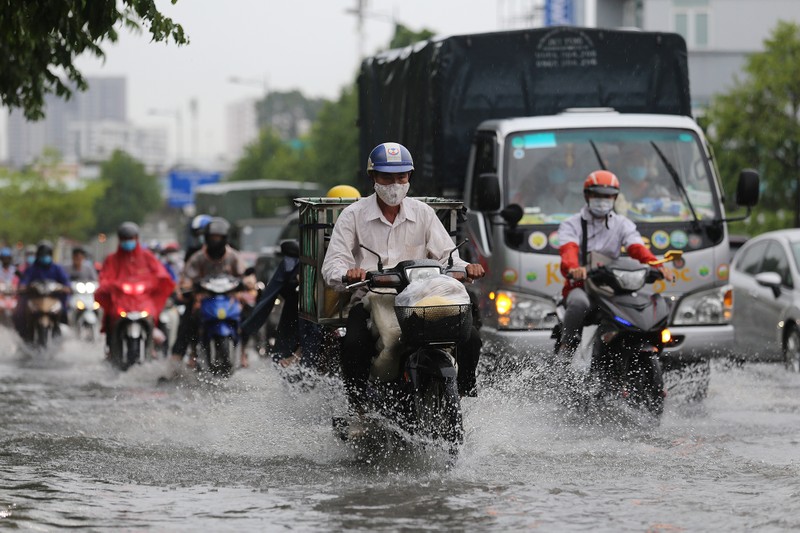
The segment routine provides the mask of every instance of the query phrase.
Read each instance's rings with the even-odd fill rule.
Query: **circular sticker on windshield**
[[[558,249],[560,244],[559,242],[558,235],[558,231],[553,231],[549,236],[549,242],[552,247]]]
[[[685,231],[679,230],[674,230],[670,235],[670,239],[673,247],[678,249],[682,249],[686,247],[688,243],[688,236]]]
[[[514,150],[513,154],[516,159],[521,159],[525,157],[525,151],[522,149],[518,149]]]
[[[505,269],[502,275],[503,282],[507,283],[512,284],[516,282],[518,278],[517,272],[513,269]]]
[[[700,235],[696,234],[690,234],[688,240],[688,244],[690,248],[699,248],[702,244],[702,238]]]
[[[548,242],[548,238],[543,232],[539,231],[535,231],[530,234],[528,241],[530,247],[535,250],[542,250],[547,247]]]
[[[512,139],[512,147],[516,148],[520,148],[524,147],[524,139],[521,137],[516,137]]]
[[[654,247],[660,249],[664,249],[668,247],[670,242],[670,238],[666,231],[662,230],[657,230],[652,234],[651,241]]]

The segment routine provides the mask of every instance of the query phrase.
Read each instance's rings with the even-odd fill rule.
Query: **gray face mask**
[[[614,207],[614,199],[608,198],[589,198],[589,212],[595,217],[602,218],[608,215]]]
[[[379,198],[389,206],[395,206],[399,205],[405,197],[409,189],[410,183],[400,184],[383,185],[375,183],[374,188]]]

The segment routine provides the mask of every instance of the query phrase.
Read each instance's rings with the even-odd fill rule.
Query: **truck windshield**
[[[620,180],[621,190],[615,205],[616,211],[636,221],[673,222],[719,217],[718,201],[706,158],[697,135],[690,130],[628,129],[538,131],[516,133],[508,137],[506,149],[506,189],[509,203],[518,203],[524,210],[523,225],[557,223],[579,211],[585,203],[582,193],[583,180],[593,171],[604,168],[615,173]]]

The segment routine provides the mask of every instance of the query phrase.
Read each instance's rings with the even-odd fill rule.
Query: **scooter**
[[[154,330],[154,338],[157,350],[165,359],[169,354],[169,349],[174,345],[177,335],[178,326],[180,321],[181,315],[185,312],[186,306],[177,303],[173,297],[167,299],[164,307],[160,313],[157,328],[158,332]]]
[[[98,335],[98,327],[99,323],[98,312],[100,305],[94,298],[94,294],[97,287],[96,283],[91,281],[85,282],[71,282],[72,289],[71,306],[72,322],[77,338],[91,342],[95,341]]]
[[[57,336],[61,335],[60,325],[63,308],[61,296],[70,289],[53,280],[32,281],[26,290],[28,297],[26,311],[28,315],[26,322],[28,330],[25,338],[34,345],[43,349],[49,347]]]
[[[242,290],[242,281],[238,278],[227,273],[208,277],[198,282],[196,290],[202,294],[200,305],[200,330],[198,346],[198,368],[219,376],[228,377],[234,372],[240,340],[239,330],[242,308],[236,294]]]
[[[15,287],[9,284],[4,283],[0,283],[0,324],[9,328],[13,328],[13,317],[18,301]]]
[[[377,271],[368,272],[364,281],[348,285],[348,291],[364,287],[371,291],[365,298],[370,298],[371,316],[373,323],[382,322],[389,313],[393,313],[400,331],[399,341],[393,349],[388,348],[386,329],[380,332],[383,349],[372,363],[367,393],[372,411],[396,425],[399,431],[394,434],[402,440],[403,433],[415,435],[445,445],[451,454],[456,454],[464,436],[462,414],[457,384],[457,344],[469,336],[472,325],[471,303],[463,285],[463,303],[436,305],[395,305],[396,296],[416,281],[428,282],[443,274],[459,281],[467,280],[464,268],[453,267],[452,251],[448,265],[444,268],[437,260],[403,260],[392,269],[383,269],[379,258]],[[334,428],[343,440],[349,439],[349,419],[334,418]]]
[[[125,282],[116,287],[117,296],[111,300],[115,302],[116,314],[113,318],[109,342],[111,364],[123,371],[128,370],[131,366],[145,362],[153,350],[153,339],[154,315],[155,311],[146,296],[148,284],[142,281],[136,282]]]
[[[587,324],[596,324],[597,328],[590,342],[592,350],[588,377],[597,398],[618,398],[634,408],[643,409],[658,419],[663,413],[665,391],[660,358],[664,349],[673,341],[667,325],[671,307],[660,294],[641,290],[647,285],[663,279],[663,274],[653,267],[673,261],[679,267],[683,262],[681,251],[668,251],[663,259],[649,266],[627,257],[623,257],[613,260],[596,253],[591,254],[585,287],[593,309],[587,320]],[[553,331],[557,351],[560,344],[564,307],[559,305],[557,312],[558,322]]]

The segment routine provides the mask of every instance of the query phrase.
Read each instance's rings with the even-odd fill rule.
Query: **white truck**
[[[411,193],[462,197],[468,210],[460,232],[471,240],[462,256],[483,264],[489,274],[476,285],[481,314],[485,356],[510,354],[535,358],[553,349],[554,310],[564,282],[559,266],[557,225],[582,207],[582,182],[589,173],[602,167],[618,174],[622,185],[616,209],[635,221],[652,252],[659,257],[668,249],[682,250],[685,264],[675,271],[678,282],[655,287],[670,300],[673,341],[665,353],[665,368],[728,354],[734,336],[731,325],[732,293],[728,281],[729,243],[723,193],[710,145],[692,117],[685,41],[677,34],[562,27],[449,37],[423,42],[407,49],[387,51],[364,61],[359,80],[361,144],[362,153],[383,140],[406,144],[416,160]],[[750,208],[757,202],[759,176],[754,170],[741,171],[735,203]]]

